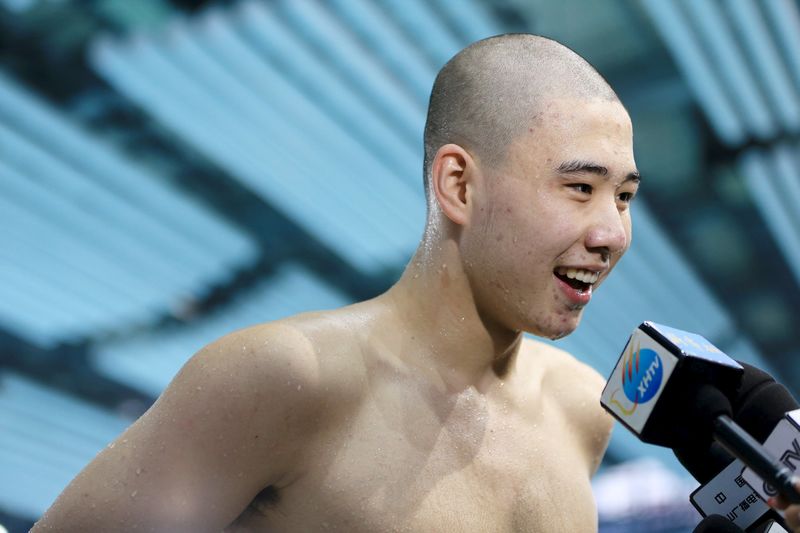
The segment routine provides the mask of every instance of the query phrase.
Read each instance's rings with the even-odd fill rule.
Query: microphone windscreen
[[[770,374],[759,368],[741,361],[737,361],[743,368],[742,376],[740,384],[736,392],[736,397],[731,401],[735,412],[741,405],[748,400],[749,395],[756,391],[763,386],[775,382],[775,380]]]
[[[744,370],[741,383],[732,399],[733,420],[760,442],[764,441],[787,412],[798,408],[798,403],[787,390],[765,371],[744,362],[739,362]],[[716,442],[703,434],[703,438],[686,442],[674,448],[674,453],[682,465],[702,484],[706,484],[735,459]]]
[[[733,417],[731,403],[724,393],[712,384],[703,384],[698,388],[694,398],[694,411],[691,415],[691,419],[697,424],[704,428],[708,428],[709,432],[712,424],[715,418],[721,415],[727,415]]]
[[[694,529],[692,533],[744,533],[744,530],[739,527],[726,518],[720,515],[710,515],[702,520]]]
[[[733,461],[734,457],[715,441],[712,441],[705,446],[701,446],[691,442],[688,446],[673,449],[675,456],[688,472],[701,484],[705,484],[710,481]]]
[[[686,398],[690,404],[686,410],[688,412],[685,416],[686,422],[692,430],[693,438],[685,440],[674,446],[673,451],[677,459],[700,483],[704,484],[711,480],[734,459],[731,455],[712,439],[711,430],[715,418],[720,415],[726,415],[731,416],[732,412],[730,401],[719,389],[709,384],[704,384],[699,386],[693,394],[689,393]]]
[[[764,442],[780,420],[784,418],[785,413],[797,409],[800,405],[784,386],[777,382],[766,372],[745,363],[740,363],[744,368],[743,380],[733,404],[734,420],[753,437],[760,442]]]

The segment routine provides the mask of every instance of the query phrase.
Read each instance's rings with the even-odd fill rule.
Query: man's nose
[[[615,203],[604,203],[595,207],[592,219],[585,238],[585,245],[588,250],[599,253],[606,259],[612,256],[621,254],[626,251],[629,244],[629,235],[628,226],[626,222],[627,212],[620,212]]]

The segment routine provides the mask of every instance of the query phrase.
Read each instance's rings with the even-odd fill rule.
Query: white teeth
[[[563,275],[569,278],[578,280],[585,283],[593,284],[599,279],[599,272],[594,272],[582,269],[559,267],[557,270],[558,274]]]

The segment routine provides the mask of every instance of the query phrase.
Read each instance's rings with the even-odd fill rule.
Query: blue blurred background
[[[582,54],[610,81],[631,113],[643,189],[634,209],[634,246],[590,306],[577,333],[557,343],[607,376],[631,330],[645,318],[700,333],[730,355],[768,369],[796,394],[800,387],[796,340],[800,317],[800,5],[794,0],[139,0],[0,0],[0,523],[9,531],[25,531],[85,464],[151,404],[186,359],[206,343],[237,328],[307,310],[331,308],[377,295],[394,283],[415,248],[423,228],[422,134],[428,95],[436,72],[455,52],[477,39],[504,32],[533,32],[555,38]],[[618,427],[595,485],[603,533],[689,531],[698,518],[686,501],[694,484],[667,451],[641,444]]]

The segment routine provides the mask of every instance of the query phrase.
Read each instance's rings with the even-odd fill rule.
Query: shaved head
[[[582,100],[599,99],[618,102],[618,97],[601,75],[584,59],[564,45],[543,37],[529,34],[506,34],[485,39],[472,44],[454,56],[438,73],[431,94],[424,136],[424,171],[425,191],[428,196],[430,167],[438,150],[443,144],[458,144],[484,165],[496,166],[503,162],[508,148],[514,140],[535,123],[539,114],[548,100],[556,98],[570,98]]]

